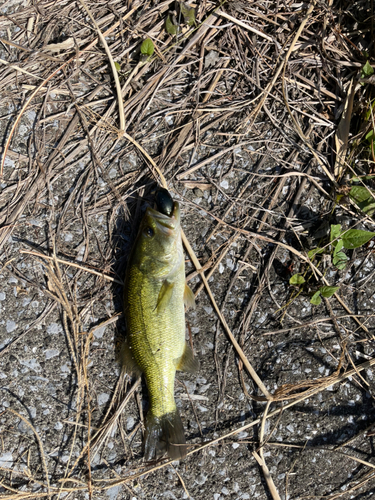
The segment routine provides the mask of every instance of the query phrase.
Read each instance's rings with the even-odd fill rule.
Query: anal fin
[[[132,355],[130,346],[126,338],[122,344],[121,349],[119,355],[119,360],[121,367],[127,374],[131,375],[140,376],[142,372],[138,366]]]
[[[185,348],[181,358],[177,360],[176,365],[176,369],[179,371],[183,371],[189,373],[194,373],[198,371],[199,367],[199,363],[198,359],[194,357],[192,350],[189,345],[185,342]]]

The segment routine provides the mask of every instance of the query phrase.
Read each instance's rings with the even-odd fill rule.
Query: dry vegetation
[[[194,483],[198,473],[215,476],[215,466],[207,460],[210,450],[219,450],[227,463],[228,477],[240,484],[242,493],[227,489],[232,498],[300,498],[368,498],[375,487],[373,433],[374,297],[374,241],[345,252],[349,259],[341,271],[334,266],[327,236],[331,224],[375,232],[372,215],[374,160],[373,77],[361,68],[375,61],[373,1],[276,2],[252,1],[199,2],[196,6],[196,24],[173,36],[164,31],[167,12],[175,8],[173,1],[4,1],[0,14],[0,128],[2,135],[0,214],[1,275],[4,293],[0,358],[4,398],[10,402],[0,415],[0,498],[147,498],[162,498],[165,470],[176,474],[171,498],[225,498],[226,492]],[[141,441],[145,395],[140,383],[115,372],[114,345],[124,333],[121,315],[121,286],[128,254],[145,201],[151,202],[156,182],[166,185],[183,207],[189,278],[197,297],[197,312],[191,317],[192,339],[202,365],[201,375],[211,383],[209,397],[181,389],[182,415],[197,423],[186,432],[192,449],[184,463],[174,467],[165,459],[154,465],[142,462]],[[335,423],[327,423],[332,440],[311,442],[298,435],[275,439],[284,418],[292,422],[308,400],[314,409],[305,414],[305,424],[319,427],[324,418],[314,414],[322,404],[326,416],[336,409],[332,393],[349,386],[346,403],[351,404],[350,389],[361,395],[354,403],[359,414],[368,414],[367,421],[353,421],[352,431],[341,438]],[[50,400],[45,386],[60,373],[43,354],[43,341],[53,318],[60,338],[60,354],[70,366],[69,376],[60,382],[66,388]],[[29,373],[21,370],[32,349],[51,413],[46,426],[40,409],[31,415],[18,386],[28,395]],[[324,349],[328,357],[319,357],[302,373],[284,366],[309,350]],[[327,285],[340,287],[333,296],[312,307],[309,301],[314,292]],[[112,398],[104,405],[98,404],[98,377],[102,369]],[[154,42],[155,52],[147,61],[140,60],[140,44],[148,37]],[[367,205],[349,194],[356,183],[368,191]],[[112,437],[123,455],[111,460],[108,443]],[[257,486],[247,485],[245,471],[250,468],[259,479]],[[312,258],[309,249],[326,246],[326,254]],[[289,278],[298,272],[306,282],[290,286]],[[27,304],[15,321],[7,314],[19,310],[19,299]],[[126,414],[133,415],[135,424],[130,430],[126,427]],[[59,436],[54,425],[61,418],[65,428]],[[209,417],[196,408],[202,401],[209,409]],[[67,414],[56,404],[69,399]],[[312,466],[312,453],[319,453],[318,466]],[[247,431],[249,436],[237,441],[236,435]],[[35,297],[43,307],[31,309]],[[212,350],[202,348],[210,340]],[[107,331],[102,342],[98,332]]]

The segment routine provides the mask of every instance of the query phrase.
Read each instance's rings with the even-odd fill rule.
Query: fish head
[[[164,214],[149,207],[146,211],[145,215],[142,221],[134,250],[134,256],[141,271],[156,277],[166,277],[171,274],[180,265],[183,260],[183,255],[181,239],[180,210],[178,202],[174,202],[172,212],[170,216]]]

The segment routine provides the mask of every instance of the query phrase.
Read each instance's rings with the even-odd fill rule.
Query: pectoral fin
[[[195,297],[193,292],[190,287],[186,284],[185,283],[184,295],[183,297],[186,308],[195,308]]]
[[[176,368],[177,370],[186,372],[190,373],[194,373],[198,371],[199,367],[199,363],[198,359],[194,357],[193,353],[190,347],[186,342],[184,352],[180,359],[177,360],[176,364]]]
[[[174,283],[171,283],[166,280],[163,283],[159,292],[156,308],[158,314],[162,313],[168,305],[171,299],[173,292]]]

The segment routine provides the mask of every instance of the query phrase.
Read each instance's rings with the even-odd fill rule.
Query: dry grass
[[[0,211],[0,240],[2,273],[17,278],[28,292],[45,296],[45,308],[29,327],[0,351],[0,361],[8,359],[47,318],[58,310],[66,339],[66,352],[72,362],[70,396],[74,402],[74,419],[67,422],[67,459],[64,464],[52,461],[52,450],[46,450],[46,434],[14,407],[3,413],[0,452],[19,440],[20,444],[12,468],[1,467],[0,496],[8,499],[71,498],[88,493],[89,498],[105,498],[107,490],[121,485],[131,498],[140,479],[151,486],[154,471],[171,468],[169,460],[147,465],[132,450],[133,439],[142,433],[143,413],[138,380],[130,387],[121,373],[105,415],[99,413],[93,394],[96,388],[93,341],[96,330],[115,324],[122,312],[102,304],[113,300],[122,281],[129,244],[139,220],[143,200],[151,201],[156,180],[182,201],[186,223],[184,242],[190,261],[188,279],[194,283],[199,305],[206,293],[218,318],[213,353],[217,377],[215,418],[219,436],[195,441],[189,456],[199,456],[247,429],[259,428],[256,440],[241,442],[266,479],[261,493],[278,500],[292,491],[293,499],[304,495],[304,484],[292,483],[295,465],[312,451],[302,446],[283,483],[268,464],[277,446],[294,447],[292,443],[271,442],[283,415],[319,394],[329,400],[329,389],[350,380],[373,398],[372,386],[365,374],[375,363],[371,348],[375,333],[371,309],[359,313],[357,296],[374,275],[356,278],[355,254],[347,266],[348,277],[308,258],[309,233],[319,226],[314,215],[335,223],[336,212],[351,219],[353,226],[375,232],[373,219],[349,199],[337,208],[337,194],[348,191],[348,177],[373,175],[375,159],[363,140],[370,127],[360,123],[373,95],[371,84],[361,85],[358,74],[365,61],[364,50],[374,51],[368,39],[373,30],[373,15],[365,1],[345,2],[278,3],[237,1],[199,3],[196,10],[197,26],[187,27],[177,36],[166,34],[163,23],[172,3],[112,1],[108,3],[64,1],[16,4],[0,16],[1,43],[0,74],[0,99],[2,140]],[[324,347],[325,325],[330,325],[330,334],[341,347],[328,375],[311,378],[295,375],[285,384],[281,373],[277,388],[251,345],[265,346],[270,336],[284,342],[284,334],[311,332]],[[315,449],[328,453],[343,453],[349,463],[362,466],[354,480],[349,478],[341,489],[335,483],[323,485],[318,498],[348,498],[357,491],[368,494],[374,486],[375,473],[367,450],[353,450],[353,443],[371,435],[371,426],[346,442]],[[257,418],[248,418],[242,425],[220,426],[219,409],[227,395],[229,365],[237,374],[246,400],[254,402]],[[340,283],[340,291],[311,313],[308,320],[298,311],[308,290],[294,292],[287,284],[291,273],[310,271],[312,287]],[[109,438],[114,435],[123,443],[124,459],[118,468],[108,464],[105,451]],[[139,46],[146,37],[152,38],[156,50],[150,61],[139,63]],[[139,420],[132,432],[125,433],[122,417],[132,403]],[[237,264],[226,279],[219,270],[235,247]],[[175,471],[186,497],[194,494],[182,467]],[[272,318],[266,328],[253,326],[265,308],[272,309]],[[245,297],[235,315],[229,296],[240,288]],[[371,244],[359,254],[363,264],[375,262]],[[274,270],[279,262],[284,286],[280,286]],[[21,420],[30,431],[21,436],[17,430]],[[14,254],[11,236],[23,247]],[[98,309],[102,319],[93,324],[90,319]],[[65,236],[72,231],[77,237],[73,245]],[[367,361],[358,363],[358,345]],[[201,430],[193,395],[190,402]],[[267,431],[266,420],[273,419],[273,431]],[[341,459],[332,463],[333,476]],[[374,187],[371,179],[364,185],[371,191]],[[309,216],[301,209],[308,203]],[[114,62],[121,64],[119,75]]]

